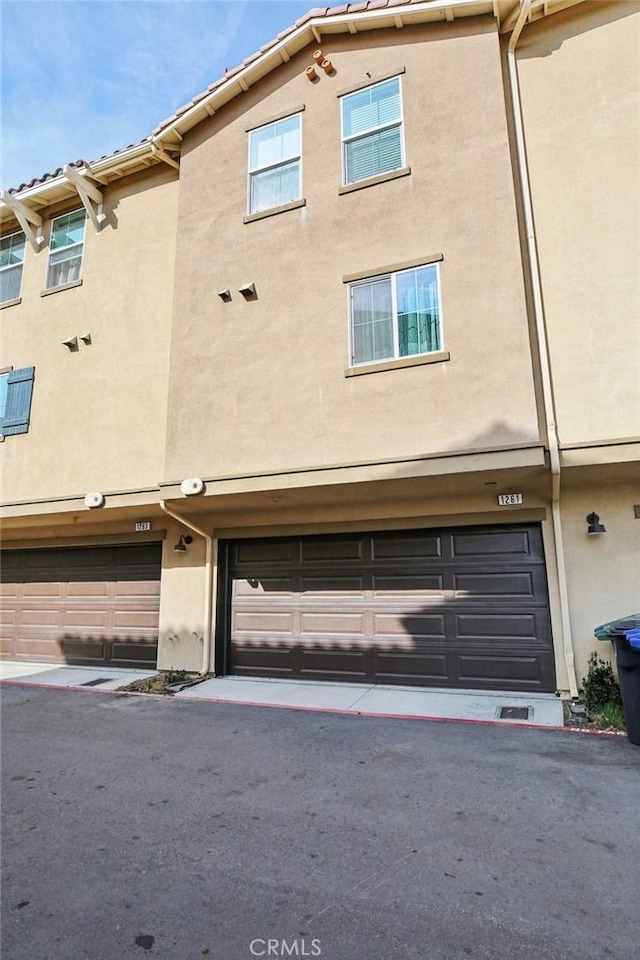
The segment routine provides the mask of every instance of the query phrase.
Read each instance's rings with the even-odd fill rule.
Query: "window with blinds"
[[[251,214],[293,202],[301,198],[301,120],[300,113],[251,131],[249,135],[249,194],[248,209]]]
[[[395,272],[352,283],[349,288],[350,324],[350,362],[352,366],[442,351],[442,333],[439,272],[437,264],[427,264],[418,268]]]
[[[19,298],[20,294],[25,248],[25,233],[18,232],[4,237],[0,241],[0,303],[7,303]]]
[[[402,121],[402,103],[400,77],[396,77],[342,97],[343,181],[346,185],[402,168],[404,164],[404,155]]]
[[[86,219],[86,214],[84,208],[58,217],[52,221],[51,233],[49,247],[49,257],[46,284],[48,290],[80,279]]]

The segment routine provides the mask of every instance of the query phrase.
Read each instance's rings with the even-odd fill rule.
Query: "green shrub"
[[[620,692],[611,664],[601,659],[595,650],[590,656],[588,663],[588,672],[582,683],[582,691],[588,715],[592,717],[610,704],[622,706]]]

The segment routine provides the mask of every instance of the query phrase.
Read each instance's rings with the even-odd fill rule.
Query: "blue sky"
[[[0,187],[14,187],[79,157],[88,161],[140,140],[152,131],[156,125],[206,86],[303,15],[318,0],[61,0],[0,0],[1,120]]]

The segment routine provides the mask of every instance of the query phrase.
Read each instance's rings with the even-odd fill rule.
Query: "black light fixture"
[[[588,525],[588,535],[597,535],[606,533],[606,528],[600,521],[599,515],[592,511],[586,518]]]
[[[190,535],[181,535],[178,541],[173,548],[175,552],[187,552],[188,547],[193,541],[193,537]]]

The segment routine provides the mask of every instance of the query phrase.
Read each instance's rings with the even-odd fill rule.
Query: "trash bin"
[[[608,640],[614,645],[618,670],[618,677],[628,738],[631,743],[640,746],[640,613],[601,625],[594,630],[597,640]]]

